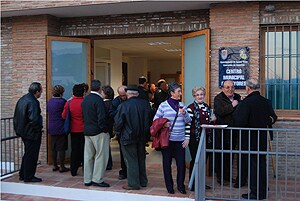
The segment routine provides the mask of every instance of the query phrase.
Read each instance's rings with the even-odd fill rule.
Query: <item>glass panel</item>
[[[282,47],[283,49],[282,44],[282,32],[277,32],[274,39],[275,46],[275,50],[274,50],[276,55],[281,55],[282,53]]]
[[[191,93],[193,87],[197,86],[201,86],[205,87],[206,75],[206,51],[205,53],[206,48],[205,47],[206,37],[205,35],[201,35],[195,37],[184,39],[184,78],[185,82],[184,97],[185,104],[187,105],[193,102],[192,91]]]
[[[56,41],[52,41],[51,44],[52,50],[51,48],[52,54],[52,84],[53,86],[58,84],[62,85],[65,89],[64,98],[69,99],[72,95],[72,89],[74,84],[82,83],[87,81],[87,68],[88,70],[87,61],[87,44],[83,42],[76,42]]]

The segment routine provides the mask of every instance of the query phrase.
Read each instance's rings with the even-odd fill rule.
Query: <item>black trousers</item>
[[[236,183],[239,183],[239,177],[241,181],[241,184],[245,184],[247,182],[248,172],[248,155],[250,154],[237,154],[237,172]],[[239,151],[240,150],[247,151],[248,149],[248,132],[245,132],[238,135],[237,146]],[[241,146],[238,144],[240,144],[240,140],[238,139],[241,139]],[[239,159],[241,156],[241,160]],[[238,169],[241,168],[240,170]]]
[[[84,152],[84,136],[83,132],[79,132],[73,133],[72,131],[71,136],[71,160],[70,167],[71,175],[76,177],[78,169],[83,162]]]
[[[41,142],[41,133],[37,140],[30,140],[21,138],[24,144],[24,150],[25,148],[24,154],[22,158],[21,168],[19,174],[20,178],[23,178],[25,182],[26,181],[29,181],[35,176],[37,164],[39,153]]]
[[[163,165],[163,169],[165,184],[168,191],[173,190],[174,186],[172,175],[172,168],[171,170],[172,158],[174,157],[176,162],[177,170],[177,188],[180,190],[184,190],[185,188],[184,182],[185,178],[185,168],[186,170],[185,163],[185,148],[182,147],[182,142],[184,141],[170,141],[169,143],[169,147],[161,150],[162,154]]]
[[[120,143],[119,138],[118,141],[120,154],[121,164],[121,170],[119,171],[119,175],[123,175],[123,176],[127,177],[127,167],[125,163],[123,154],[121,146],[122,146]]]
[[[266,196],[267,191],[267,187],[266,164],[266,155],[259,155],[259,165],[257,162],[258,155],[256,154],[251,154],[250,157],[250,184],[251,194],[257,195],[257,191],[258,192],[259,198],[265,198]],[[257,168],[259,168],[259,176],[258,175],[258,173]],[[260,177],[259,178],[258,182],[257,180],[257,176]],[[259,189],[257,189],[257,185],[259,184]]]
[[[222,153],[216,153],[215,156],[215,169],[216,175],[218,180],[221,180],[222,176],[224,180],[229,181],[230,181],[230,157],[230,153],[223,153],[223,159],[222,157]],[[235,133],[232,133],[232,142],[231,139],[231,134],[229,130],[216,130],[215,137],[215,149],[231,150],[231,146],[232,146],[232,150],[234,150],[236,146],[236,141],[237,141]],[[222,166],[223,167],[223,176],[222,174]]]

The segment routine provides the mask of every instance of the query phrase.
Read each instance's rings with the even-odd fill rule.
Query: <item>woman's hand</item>
[[[164,126],[165,128],[170,127],[171,123],[171,121],[170,123],[169,121],[165,123]]]
[[[188,146],[189,142],[189,140],[187,139],[185,139],[182,144],[182,147],[185,148]]]

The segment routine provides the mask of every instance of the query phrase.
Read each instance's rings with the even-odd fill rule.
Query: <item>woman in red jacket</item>
[[[69,103],[70,105],[71,123],[71,156],[71,162],[70,167],[72,177],[77,175],[77,171],[80,166],[83,162],[84,150],[84,135],[83,133],[84,129],[84,125],[82,113],[82,109],[81,105],[83,101],[84,97],[84,86],[81,84],[76,84],[73,88],[73,95],[72,99],[66,102],[62,115],[63,118],[65,119],[67,115],[68,105]]]

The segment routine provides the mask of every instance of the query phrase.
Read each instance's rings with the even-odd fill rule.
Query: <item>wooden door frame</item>
[[[46,36],[46,88],[46,100],[48,101],[52,96],[52,58],[52,50],[51,52],[52,47],[51,42],[53,41],[57,41],[78,42],[85,42],[87,45],[87,82],[90,83],[93,78],[94,74],[93,63],[93,54],[94,56],[93,49],[93,40],[84,38],[67,37],[55,36]],[[51,154],[52,156],[51,149],[51,139],[49,135],[47,137],[47,160],[48,164],[52,164],[52,159]],[[46,128],[48,128],[48,115],[46,112]]]

